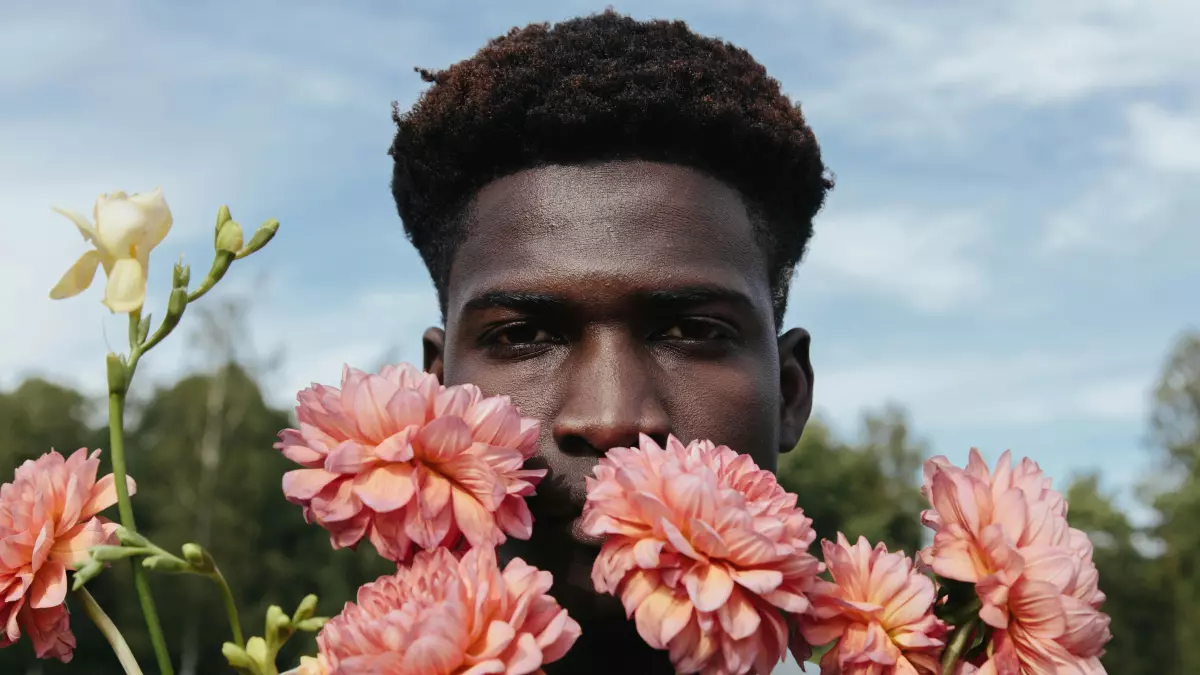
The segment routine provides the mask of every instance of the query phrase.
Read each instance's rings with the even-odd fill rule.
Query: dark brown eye
[[[718,321],[702,319],[686,319],[678,321],[659,334],[658,339],[692,341],[704,341],[723,340],[732,338],[734,334],[731,328]]]
[[[501,328],[494,332],[492,338],[493,343],[506,346],[520,345],[543,344],[553,342],[554,338],[548,331],[529,324],[517,324]]]

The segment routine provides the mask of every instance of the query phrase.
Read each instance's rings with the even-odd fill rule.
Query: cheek
[[[761,468],[774,471],[777,455],[779,416],[779,394],[774,379],[755,374],[755,369],[738,369],[731,372],[721,368],[721,372],[706,372],[670,373],[671,384],[665,389],[670,392],[667,403],[675,433],[684,442],[699,439],[707,439],[726,445],[740,453],[750,454]]]
[[[538,420],[542,423],[542,435],[546,434],[556,410],[559,396],[557,379],[553,376],[556,369],[532,361],[527,364],[511,364],[505,367],[497,367],[472,358],[458,358],[446,364],[444,377],[446,385],[470,383],[478,386],[485,395],[507,395],[518,408],[522,416]]]

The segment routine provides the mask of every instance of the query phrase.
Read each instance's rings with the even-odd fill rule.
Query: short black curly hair
[[[782,322],[791,276],[812,234],[812,221],[833,184],[823,164],[817,141],[799,109],[749,53],[726,42],[696,34],[682,21],[639,21],[611,11],[554,24],[533,24],[489,41],[477,54],[442,71],[417,70],[431,86],[405,115],[392,105],[398,131],[390,150],[394,163],[392,191],[407,234],[430,270],[444,315],[447,284],[455,247],[464,234],[466,207],[479,189],[497,178],[540,165],[628,159],[673,163],[700,170],[736,188],[752,212],[768,262],[776,326]]]

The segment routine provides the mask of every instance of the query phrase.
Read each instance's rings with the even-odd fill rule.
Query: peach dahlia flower
[[[663,449],[647,436],[641,436],[639,448],[612,448],[595,469],[595,478],[588,478],[583,527],[591,536],[608,536],[591,572],[596,591],[619,596],[643,639],[654,648],[667,650],[678,672],[716,675],[767,674],[782,660],[789,643],[786,613],[803,613],[810,607],[807,594],[823,565],[807,551],[815,538],[810,521],[796,505],[796,496],[783,490],[769,471],[760,470],[750,457],[705,440],[685,446],[672,436]],[[808,654],[798,641],[793,648],[801,662]]]
[[[298,393],[297,416],[300,428],[283,430],[275,447],[290,459],[306,467],[284,474],[283,489],[287,499],[303,506],[306,519],[328,529],[334,548],[353,547],[367,536],[380,554],[399,563],[409,559],[415,547],[429,551],[438,547],[497,546],[509,535],[525,540],[531,535],[532,517],[524,498],[531,494],[546,471],[522,469],[524,462],[534,454],[538,422],[521,417],[507,397],[486,397],[473,385],[441,387],[434,376],[407,364],[384,367],[378,375],[345,367],[340,389],[317,384]]]
[[[96,515],[116,502],[116,492],[112,475],[97,479],[99,449],[89,455],[86,449],[79,449],[68,458],[52,451],[17,468],[13,482],[0,486],[0,622],[5,630],[0,636],[0,648],[18,641],[22,630],[28,634],[39,658],[53,657],[67,663],[72,657],[76,640],[70,628],[65,598],[68,589],[67,572],[86,562],[89,548],[111,542],[116,525]],[[128,479],[130,494],[135,491],[134,481]]]
[[[318,657],[306,659],[293,673],[307,675],[524,675],[541,672],[542,665],[560,659],[580,636],[580,627],[548,594],[553,577],[515,558],[501,572],[493,550],[476,547],[457,560],[448,549],[417,552],[411,566],[359,588],[357,603],[347,603],[342,613],[330,620],[318,635]]]
[[[834,582],[819,581],[809,595],[812,605],[808,613],[798,616],[799,628],[806,641],[815,646],[837,641],[821,660],[821,674],[826,675],[931,675],[939,672],[939,657],[947,627],[932,613],[937,594],[933,581],[913,568],[913,561],[901,552],[890,553],[882,542],[874,548],[861,536],[853,547],[840,532],[837,543],[822,541],[824,558]]]
[[[953,466],[942,456],[926,462],[924,490],[933,508],[923,513],[922,520],[936,532],[932,546],[922,552],[922,558],[939,576],[975,584],[982,607],[978,616],[993,629],[993,656],[979,672],[1019,675],[1047,672],[1103,673],[1099,660],[1110,637],[1108,617],[1099,610],[1106,596],[1098,589],[1098,573],[1092,560],[1092,546],[1084,532],[1068,527],[1066,502],[1037,464],[1026,457],[1013,467],[1010,453],[1005,452],[992,472],[974,448],[966,470]]]

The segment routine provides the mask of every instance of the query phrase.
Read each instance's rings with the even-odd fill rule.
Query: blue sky
[[[895,400],[905,405],[934,450],[962,460],[972,444],[994,457],[1006,447],[1037,458],[1055,477],[1100,468],[1108,485],[1125,493],[1152,461],[1143,441],[1149,389],[1172,338],[1200,316],[1200,227],[1200,51],[1194,47],[1200,4],[1187,0],[970,3],[664,0],[615,5],[636,15],[676,18],[749,49],[802,105],[839,180],[794,285],[787,323],[813,332],[818,409],[849,434],[862,410]],[[157,253],[150,306],[162,307],[172,259],[182,253],[198,273],[206,266],[214,211],[224,202],[247,227],[276,216],[284,225],[269,249],[233,270],[214,296],[247,298],[252,307],[242,354],[283,355],[267,378],[272,398],[283,405],[308,381],[335,381],[343,361],[367,367],[386,354],[418,362],[420,329],[438,320],[427,275],[404,237],[389,194],[390,101],[411,105],[423,85],[411,68],[448,66],[512,26],[603,10],[603,3],[561,2],[326,3],[295,0],[286,2],[137,3],[113,2],[7,3],[0,15],[0,305],[8,318],[0,331],[0,386],[38,373],[99,392],[106,344],[119,345],[125,328],[101,307],[96,289],[70,302],[50,302],[45,293],[84,248],[71,224],[48,210],[52,204],[88,212],[96,194],[115,189],[146,192],[161,184],[177,218],[174,231]],[[147,358],[147,376],[161,381],[204,363],[179,336]]]

